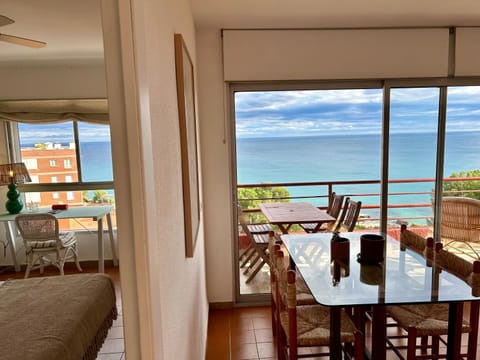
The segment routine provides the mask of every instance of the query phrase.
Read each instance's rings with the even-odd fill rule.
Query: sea
[[[378,180],[381,176],[381,136],[376,134],[360,135],[339,135],[294,137],[238,138],[236,146],[237,168],[237,184],[276,183],[356,180]],[[389,166],[389,179],[436,178],[436,160],[437,144],[436,133],[399,133],[390,135]],[[480,132],[447,132],[445,143],[444,178],[456,172],[480,169]],[[389,184],[389,204],[431,204],[434,182]],[[333,191],[345,194],[370,194],[367,196],[354,196],[354,200],[361,200],[363,204],[379,205],[380,184],[368,185],[344,185],[334,186]],[[286,187],[292,197],[323,196],[319,198],[293,199],[291,201],[309,201],[319,206],[326,206],[327,187]],[[389,209],[389,217],[412,217],[431,216],[432,212],[431,206],[415,208],[397,208]],[[379,218],[379,209],[363,209],[362,215]],[[408,192],[415,194],[398,194]]]
[[[381,176],[381,135],[339,135],[292,137],[238,138],[236,143],[237,177],[237,184],[281,183],[353,180],[378,180]],[[389,179],[435,178],[437,142],[435,133],[390,134],[389,171]],[[448,132],[446,138],[445,145],[444,176],[448,177],[455,172],[480,169],[480,132]],[[113,177],[111,161],[111,148],[109,142],[86,142],[80,144],[80,154],[84,181],[111,181]],[[433,182],[389,184],[389,204],[432,203]],[[380,184],[368,185],[337,185],[332,189],[338,193],[349,194],[377,194],[369,196],[355,196],[354,200],[361,200],[363,204],[379,205]],[[290,195],[298,198],[291,201],[309,201],[318,206],[326,206],[327,187],[287,187]],[[389,210],[389,217],[412,217],[431,216],[432,210],[430,206],[415,208],[394,208]],[[379,209],[364,209],[361,214],[375,218],[379,216]],[[406,192],[415,194],[397,195]],[[21,144],[27,147],[34,144]]]

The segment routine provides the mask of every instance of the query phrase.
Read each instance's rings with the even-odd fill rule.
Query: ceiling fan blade
[[[14,23],[15,21],[5,16],[1,15],[0,16],[0,26],[2,26]]]
[[[26,46],[36,48],[41,48],[45,46],[46,42],[39,41],[10,35],[0,33],[0,41],[8,42],[14,44]]]

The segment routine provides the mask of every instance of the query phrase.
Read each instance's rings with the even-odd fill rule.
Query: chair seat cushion
[[[73,245],[76,241],[76,237],[75,232],[71,231],[64,231],[59,233],[59,237],[62,243],[63,248],[64,247],[67,247]]]
[[[386,308],[389,314],[399,325],[405,329],[411,327],[415,327],[417,332],[417,336],[425,336],[444,335],[448,334],[448,322],[449,304],[428,304],[420,305],[408,305],[390,306]],[[462,322],[462,332],[468,332],[471,330],[468,323],[464,319]]]
[[[49,240],[45,241],[29,241],[28,244],[30,249],[40,249],[55,248],[56,246],[56,240]]]
[[[297,275],[296,280],[295,286],[296,284],[296,301],[297,305],[312,305],[317,304],[317,303],[308,287],[300,273],[298,271]]]
[[[297,330],[298,336],[297,338],[298,346],[328,346],[330,339],[330,308],[319,305],[307,305],[303,306],[297,306]],[[355,341],[354,330],[354,326],[351,320],[343,310],[341,313],[341,342],[346,343],[351,343]],[[282,327],[287,337],[287,342],[289,342],[288,321],[288,312],[283,310],[280,314],[280,319]]]

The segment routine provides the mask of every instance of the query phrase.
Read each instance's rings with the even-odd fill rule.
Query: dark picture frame
[[[185,230],[185,245],[186,257],[193,257],[198,233],[200,218],[199,191],[198,173],[197,150],[196,114],[195,107],[194,76],[194,68],[182,34],[174,34],[177,95],[179,119],[182,173],[183,191],[184,214]]]

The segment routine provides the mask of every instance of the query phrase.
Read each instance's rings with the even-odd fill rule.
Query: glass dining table
[[[457,336],[456,319],[463,317],[463,302],[480,300],[476,291],[461,279],[446,271],[440,271],[434,261],[428,263],[424,257],[410,249],[401,249],[400,242],[385,235],[384,261],[377,264],[365,264],[358,261],[357,256],[360,251],[360,238],[362,232],[341,233],[340,236],[349,239],[349,243],[347,257],[340,262],[332,258],[331,247],[332,233],[296,234],[281,235],[281,239],[290,256],[291,263],[301,274],[317,302],[322,305],[330,307],[331,336],[330,343],[332,359],[341,359],[340,327],[338,326],[341,309],[345,307],[362,308],[367,306],[372,308],[372,341],[371,352],[366,356],[375,360],[386,360],[386,305],[442,303],[449,303],[449,323],[447,359],[455,359],[454,355],[459,353],[461,337]]]

